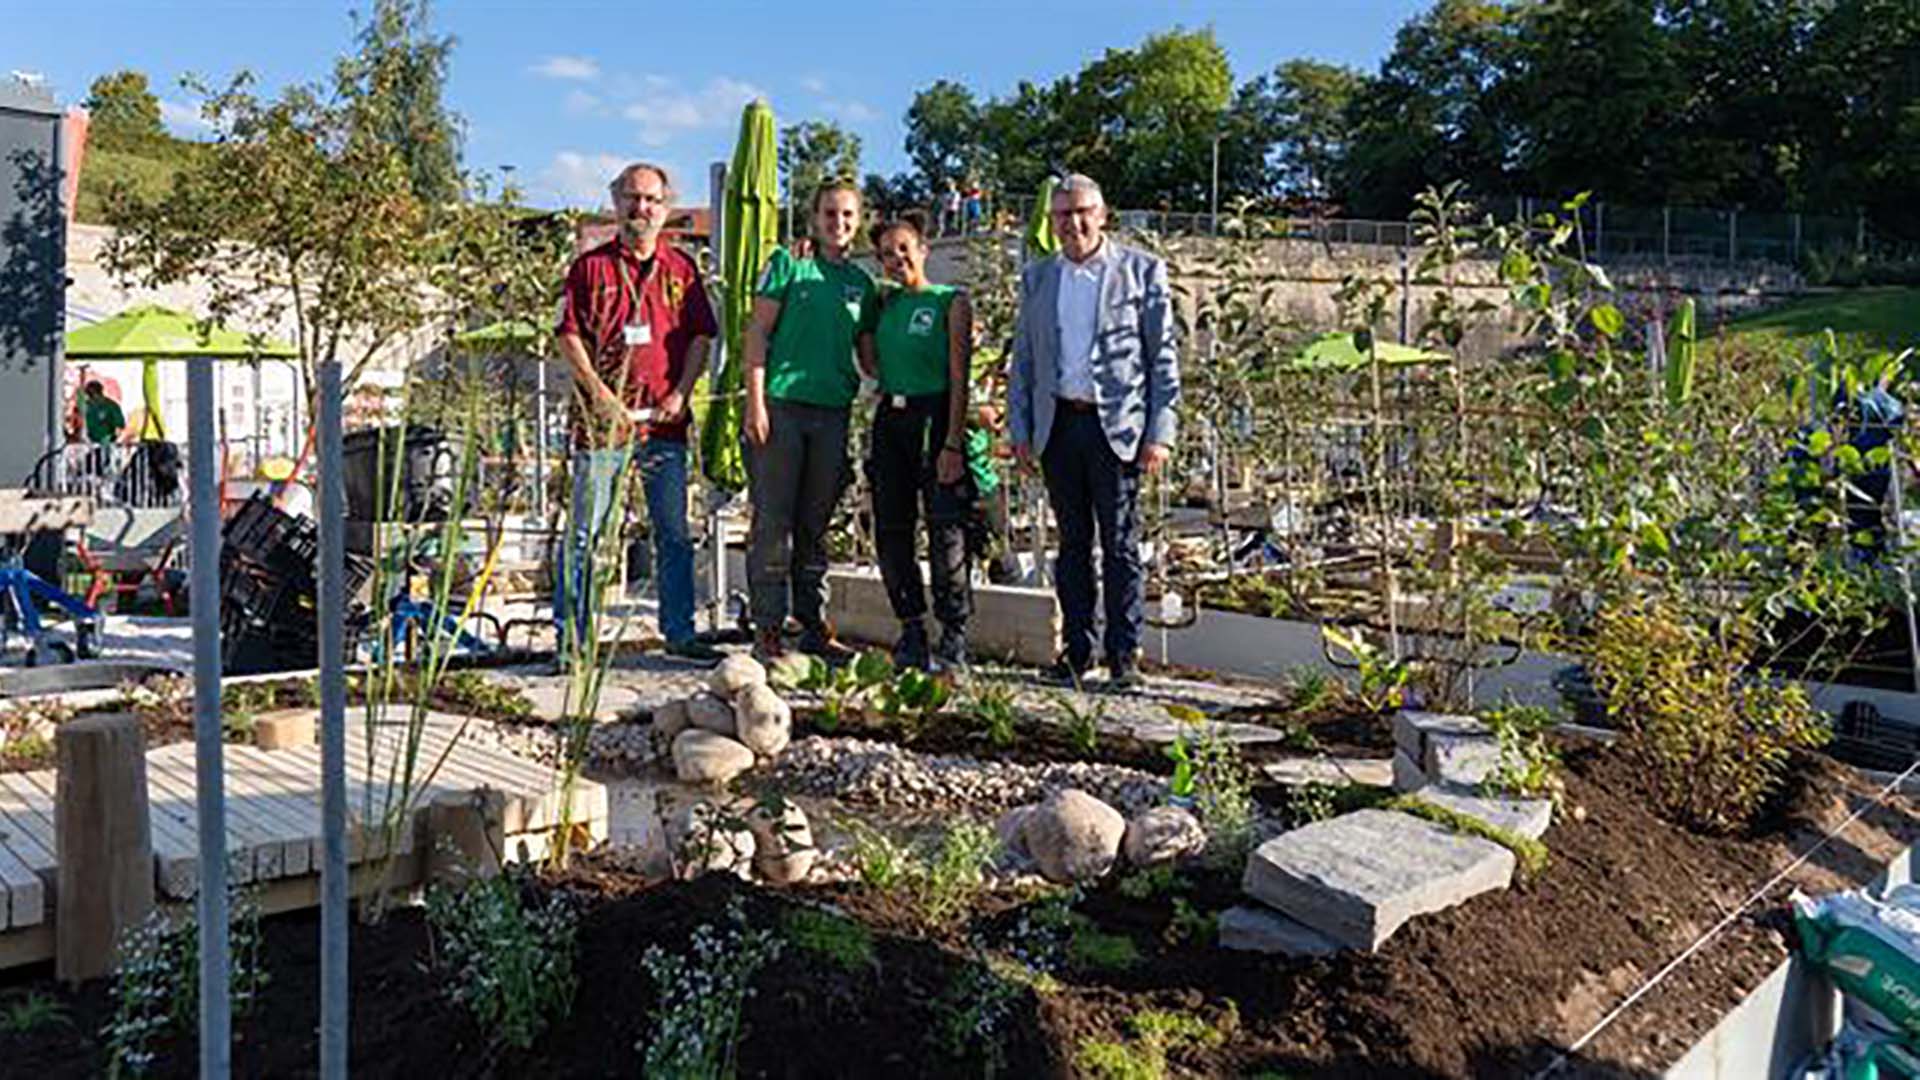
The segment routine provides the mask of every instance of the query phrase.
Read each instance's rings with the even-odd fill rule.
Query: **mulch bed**
[[[1193,911],[1216,912],[1240,900],[1234,869],[1182,872],[1172,891],[1136,899],[1110,879],[1075,903],[1086,923],[1133,941],[1139,960],[1121,968],[1062,970],[1057,992],[1019,991],[1002,1038],[1005,1077],[1067,1077],[1084,1041],[1128,1041],[1127,1019],[1150,1007],[1199,1017],[1225,1036],[1218,1046],[1175,1049],[1170,1076],[1435,1077],[1525,1076],[1540,1065],[1876,790],[1857,774],[1820,756],[1797,759],[1793,780],[1747,836],[1699,837],[1660,820],[1635,766],[1615,750],[1582,744],[1567,747],[1567,808],[1546,838],[1553,860],[1537,879],[1410,923],[1377,954],[1288,961],[1174,939],[1176,899]],[[904,897],[847,885],[773,893],[720,877],[655,887],[589,861],[558,882],[583,904],[574,1012],[525,1054],[491,1051],[476,1025],[445,998],[420,913],[400,910],[378,926],[355,927],[353,1075],[392,1077],[636,1076],[654,991],[638,960],[650,943],[680,949],[696,925],[718,919],[730,897],[740,896],[754,925],[779,926],[795,904],[833,904],[872,930],[874,963],[848,971],[794,946],[759,976],[738,1057],[741,1077],[981,1076],[980,1058],[951,1055],[934,1037],[948,1015],[939,1003],[970,963],[967,942],[1017,918],[1023,897],[990,897],[964,925],[929,930]],[[1600,1037],[1566,1075],[1655,1076],[1785,957],[1782,887]],[[237,1025],[235,1075],[306,1076],[316,1069],[317,921],[311,912],[268,920],[267,967],[273,980],[258,1011]],[[0,1038],[0,1056],[12,1074],[51,1078],[98,1075],[104,1065],[96,1033],[109,1016],[104,983],[66,993],[41,972],[16,973],[0,986],[0,1006],[28,988],[58,994],[74,1026]],[[1791,879],[1813,892],[1867,880],[1883,861],[1920,837],[1920,814],[1906,798],[1873,809]],[[171,1047],[164,1076],[192,1073],[191,1040]]]

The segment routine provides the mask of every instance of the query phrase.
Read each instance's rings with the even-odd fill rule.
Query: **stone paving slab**
[[[1413,792],[1420,799],[1471,817],[1493,826],[1538,840],[1551,825],[1553,805],[1550,800],[1489,797],[1450,789],[1440,785],[1428,785]]]
[[[1221,948],[1278,955],[1311,957],[1331,955],[1343,949],[1339,942],[1264,905],[1242,904],[1221,913],[1218,919],[1218,943]]]
[[[1421,762],[1423,772],[1430,781],[1456,788],[1478,788],[1500,767],[1500,752],[1497,742],[1490,737],[1473,736],[1433,735],[1428,738],[1426,755]]]
[[[1242,881],[1245,893],[1344,945],[1373,952],[1409,919],[1453,906],[1481,893],[1509,885],[1515,865],[1515,855],[1503,846],[1471,836],[1463,836],[1409,815],[1369,809],[1301,827],[1263,843],[1250,858]]]
[[[1491,737],[1487,728],[1478,720],[1471,716],[1427,712],[1415,710],[1403,710],[1395,714],[1393,725],[1396,747],[1417,762],[1425,760],[1431,739],[1435,736],[1471,737],[1476,736]]]
[[[1277,783],[1295,786],[1313,783],[1335,785],[1355,784],[1374,787],[1388,787],[1393,785],[1394,776],[1392,761],[1379,758],[1349,758],[1320,756],[1284,759],[1266,764],[1263,768],[1267,776]]]

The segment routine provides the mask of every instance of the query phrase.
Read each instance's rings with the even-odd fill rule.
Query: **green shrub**
[[[482,1030],[505,1045],[521,1049],[529,1048],[553,1019],[567,1014],[575,989],[574,963],[577,917],[558,895],[542,906],[529,909],[523,901],[523,886],[516,876],[503,875],[471,882],[460,888],[439,886],[428,891],[426,913],[436,938],[436,954],[449,975],[449,995],[472,1014]]]
[[[1125,971],[1137,966],[1143,958],[1132,939],[1124,935],[1109,933],[1101,930],[1083,916],[1075,915],[1073,919],[1072,935],[1068,947],[1069,962],[1076,968],[1093,971]]]
[[[785,921],[785,933],[788,940],[798,948],[830,960],[844,970],[854,971],[872,967],[875,963],[873,937],[865,926],[848,918],[813,909],[799,908],[789,912]]]
[[[1525,706],[1510,703],[1486,712],[1481,719],[1496,737],[1499,745],[1499,760],[1483,785],[1493,794],[1503,794],[1521,798],[1549,798],[1558,805],[1564,794],[1564,785],[1559,776],[1560,760],[1548,737],[1558,720],[1551,710],[1538,706]]]

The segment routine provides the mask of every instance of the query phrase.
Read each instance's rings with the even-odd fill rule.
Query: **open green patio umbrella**
[[[292,345],[220,327],[204,328],[194,316],[156,305],[136,306],[108,319],[69,331],[65,339],[65,355],[68,360],[143,360],[143,405],[147,417],[140,437],[165,439],[159,415],[158,360],[197,357],[220,359],[295,358],[299,353]]]
[[[726,364],[712,390],[706,415],[700,419],[703,472],[720,490],[735,491],[745,486],[745,470],[740,438],[743,381],[742,342],[752,309],[755,285],[777,242],[779,199],[774,114],[765,100],[756,100],[745,107],[724,193],[720,261],[723,284],[721,319],[725,342]]]
[[[1049,175],[1042,183],[1025,231],[1024,237],[1030,258],[1036,258],[1053,254],[1059,250],[1059,244],[1051,229],[1050,208],[1051,199],[1057,185],[1057,179]]]
[[[527,320],[503,320],[485,326],[455,334],[452,339],[453,345],[474,353],[531,352],[545,331]]]
[[[1352,332],[1335,331],[1313,339],[1287,367],[1291,370],[1342,373],[1354,371],[1367,366],[1369,357],[1356,348]],[[1376,341],[1373,348],[1384,365],[1399,366],[1443,362],[1448,359],[1447,355],[1389,342]]]

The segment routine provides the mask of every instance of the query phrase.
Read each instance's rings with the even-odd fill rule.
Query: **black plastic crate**
[[[1826,749],[1835,758],[1858,767],[1887,771],[1902,771],[1920,757],[1920,728],[1885,718],[1871,703],[1857,700],[1844,704],[1834,727],[1834,737]]]

